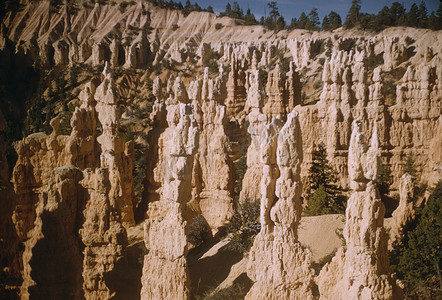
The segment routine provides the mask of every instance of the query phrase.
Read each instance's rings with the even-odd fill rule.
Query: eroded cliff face
[[[352,120],[360,119],[371,134],[374,123],[378,126],[383,162],[391,168],[394,179],[394,187],[398,188],[404,158],[410,153],[414,154],[420,181],[435,181],[439,173],[440,163],[436,150],[441,138],[439,132],[440,120],[441,78],[440,33],[417,29],[395,28],[388,29],[377,35],[339,31],[331,38],[327,32],[306,33],[298,31],[266,32],[259,26],[234,26],[231,19],[204,12],[185,16],[179,11],[162,9],[143,1],[122,6],[117,3],[104,5],[65,5],[55,8],[44,2],[30,3],[22,10],[5,18],[3,39],[9,39],[16,43],[16,51],[27,53],[49,66],[65,66],[79,64],[101,65],[107,60],[112,67],[143,68],[152,64],[157,66],[178,65],[178,70],[186,68],[202,75],[198,66],[213,58],[213,53],[217,54],[215,63],[223,63],[229,71],[219,98],[226,107],[227,122],[234,120],[242,127],[250,108],[246,104],[251,86],[250,76],[257,67],[269,73],[261,84],[264,95],[263,111],[267,116],[285,115],[299,104],[318,99],[318,88],[311,92],[313,81],[322,86],[318,104],[298,108],[303,135],[303,148],[306,155],[301,173],[304,178],[310,162],[312,152],[320,141],[327,145],[329,156],[341,176],[341,184],[347,188],[346,161]],[[374,70],[373,57],[382,57],[381,68]],[[331,56],[327,56],[324,52],[328,40],[332,41]],[[243,131],[230,128],[226,132],[229,138]],[[307,99],[301,99],[302,91],[300,82],[304,83]],[[385,87],[384,75],[389,78]],[[231,147],[235,158],[236,147]]]
[[[310,264],[311,253],[302,247],[298,241],[297,230],[302,211],[301,200],[300,201],[302,186],[300,179],[300,165],[302,161],[302,144],[297,111],[292,111],[287,118],[287,122],[282,126],[281,121],[275,118],[270,124],[264,127],[261,136],[261,146],[260,158],[263,165],[260,186],[262,196],[260,213],[261,231],[256,237],[250,252],[247,273],[254,283],[245,299],[314,299],[312,294],[314,272]]]
[[[111,278],[114,267],[123,256],[124,248],[127,242],[126,231],[122,225],[129,226],[134,224],[131,193],[133,189],[131,155],[133,147],[118,136],[118,126],[111,126],[119,120],[111,105],[114,103],[109,75],[105,70],[103,83],[96,90],[93,83],[88,83],[80,96],[82,103],[75,111],[71,121],[73,129],[70,136],[61,135],[59,130],[60,119],[54,118],[51,122],[53,130],[49,136],[42,133],[32,135],[19,142],[17,146],[19,157],[13,172],[13,181],[16,192],[15,205],[12,217],[19,240],[24,244],[24,251],[22,255],[22,264],[23,283],[21,287],[21,298],[44,297],[65,297],[93,299],[100,298],[108,298],[115,294],[115,280]],[[102,134],[98,137],[97,128],[98,123],[102,124]]]
[[[71,135],[60,134],[60,117],[51,119],[52,134],[38,133],[27,136],[16,144],[18,157],[10,186],[3,155],[1,161],[2,208],[0,215],[1,261],[7,261],[0,276],[9,280],[2,288],[16,293],[21,284],[21,296],[69,297],[90,299],[120,297],[123,292],[118,281],[126,263],[127,229],[135,225],[134,177],[143,177],[144,191],[137,219],[144,223],[144,243],[149,252],[144,258],[141,295],[143,299],[163,298],[186,299],[191,296],[189,270],[186,257],[193,246],[190,237],[195,223],[200,222],[209,235],[216,235],[242,201],[259,199],[261,230],[250,253],[247,274],[254,283],[247,295],[247,299],[307,299],[313,297],[314,273],[310,265],[310,252],[301,247],[296,234],[302,211],[301,197],[314,150],[321,143],[325,144],[329,159],[339,176],[339,185],[352,191],[347,207],[344,235],[347,244],[316,279],[321,297],[329,299],[351,297],[388,299],[400,297],[387,257],[387,237],[383,228],[384,208],[374,184],[381,162],[392,170],[394,188],[399,188],[402,200],[393,216],[395,237],[400,237],[401,228],[412,216],[410,179],[401,178],[406,155],[413,154],[419,181],[433,184],[442,178],[442,119],[441,115],[442,73],[441,32],[406,28],[390,28],[378,34],[342,30],[314,33],[298,30],[274,33],[259,26],[239,26],[231,19],[204,12],[193,12],[186,16],[179,11],[163,9],[143,1],[132,4],[66,4],[55,7],[43,1],[29,3],[16,13],[8,13],[1,24],[0,49],[12,45],[17,53],[24,53],[49,70],[69,69],[75,66],[92,74],[86,81],[79,80],[71,102],[78,104],[70,121]],[[153,109],[139,117],[132,117],[128,112],[135,106]],[[134,141],[126,141],[129,126],[137,129]],[[369,146],[365,143],[362,132],[373,137]],[[49,252],[55,242],[61,247],[58,253]],[[135,158],[135,147],[146,149]],[[47,275],[42,265],[54,271]],[[136,169],[142,160],[144,168]],[[63,271],[65,277],[54,276]]]
[[[395,276],[390,271],[387,248],[388,238],[383,225],[385,210],[384,205],[381,201],[374,180],[377,176],[379,165],[379,148],[377,132],[375,128],[369,147],[361,130],[361,124],[359,120],[354,120],[352,126],[352,132],[350,143],[348,167],[351,187],[353,192],[347,203],[346,216],[346,222],[343,233],[346,244],[344,248],[339,249],[332,261],[323,268],[316,279],[321,299],[343,299],[347,298],[366,299],[400,299],[404,297],[402,291],[396,284]]]

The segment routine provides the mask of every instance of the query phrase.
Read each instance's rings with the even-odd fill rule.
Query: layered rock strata
[[[384,81],[381,67],[375,68],[371,79],[372,84],[368,85],[367,77],[368,71],[366,64],[367,58],[367,52],[357,52],[334,51],[330,60],[325,62],[322,79],[323,83],[323,91],[319,101],[316,105],[298,107],[303,137],[303,148],[306,153],[306,160],[302,169],[302,176],[306,177],[312,153],[318,143],[322,142],[326,145],[328,156],[335,169],[340,175],[340,185],[348,187],[347,168],[347,161],[352,120],[359,119],[364,130],[371,134],[376,124],[379,136],[383,163],[391,169],[393,177],[393,188],[398,188],[406,156],[411,153],[415,158],[417,168],[420,175],[418,180],[437,181],[442,175],[440,171],[436,171],[441,164],[433,153],[438,153],[435,147],[442,139],[439,129],[441,109],[440,103],[442,96],[440,88],[439,77],[440,68],[432,65],[437,61],[433,58],[428,67],[421,67],[417,68],[409,67],[397,87],[396,96],[396,104],[388,107],[385,103],[385,94]]]
[[[281,104],[273,100],[281,98],[280,92],[282,74],[274,73],[273,66],[279,55],[292,55],[294,69],[299,70],[300,74],[310,66],[315,68],[315,57],[325,58],[320,45],[326,46],[333,54],[324,66],[323,87],[325,99],[335,104],[322,107],[320,103],[299,110],[304,142],[303,148],[305,156],[302,172],[303,178],[311,162],[311,155],[319,142],[326,144],[329,156],[339,174],[345,174],[351,123],[352,119],[360,119],[371,133],[375,121],[378,126],[380,141],[383,151],[383,162],[391,168],[394,179],[393,187],[398,188],[404,158],[410,153],[416,156],[416,163],[419,174],[425,174],[418,181],[431,181],[435,178],[440,178],[440,160],[434,160],[435,145],[441,141],[440,134],[436,134],[440,115],[441,83],[440,53],[437,51],[440,31],[409,31],[405,28],[390,28],[381,34],[368,36],[364,33],[356,32],[349,36],[345,33],[338,33],[331,38],[326,31],[314,35],[293,31],[274,35],[260,27],[237,26],[231,31],[234,21],[228,18],[219,18],[214,14],[203,12],[193,12],[186,16],[180,11],[163,9],[144,1],[122,5],[114,3],[89,5],[85,2],[80,9],[74,4],[68,3],[55,7],[44,1],[30,3],[14,14],[9,11],[3,21],[0,48],[13,44],[16,52],[24,54],[48,67],[55,65],[64,66],[80,63],[100,65],[109,60],[114,67],[142,68],[151,63],[159,67],[164,62],[176,62],[186,68],[194,61],[204,61],[213,52],[222,57],[216,62],[230,64],[228,90],[222,98],[227,107],[227,120],[245,118],[241,111],[247,98],[249,72],[258,68],[265,69],[271,76],[269,85],[273,87],[269,95],[270,102],[266,104],[265,112],[275,116],[285,105],[287,114],[300,94],[295,97],[289,75],[283,87],[284,101],[289,97],[288,103]],[[391,83],[400,87],[393,96],[390,90],[388,96],[392,101],[396,97],[396,105],[385,106],[385,92],[381,88],[383,79],[372,79],[373,89],[369,91],[370,85],[368,75],[372,73],[372,58],[381,55],[384,59],[383,71],[400,74],[402,69],[410,62],[410,69],[416,70],[407,74],[402,80]],[[344,175],[339,183],[347,188],[347,179]],[[408,105],[405,98],[420,105]],[[417,40],[410,46],[406,38]],[[372,102],[380,102],[374,112]],[[417,67],[423,59],[426,67]],[[329,128],[338,128],[335,132]]]
[[[319,290],[321,299],[399,299],[403,297],[402,292],[396,285],[395,276],[390,271],[387,246],[388,238],[383,225],[385,209],[374,182],[377,175],[379,163],[379,146],[377,140],[377,133],[375,129],[369,146],[367,145],[362,134],[360,121],[355,120],[352,125],[353,129],[350,142],[348,167],[351,187],[354,192],[347,203],[346,216],[346,222],[343,233],[347,245],[343,248],[339,249],[332,261],[323,268],[316,280]]]
[[[247,273],[254,283],[245,299],[313,299],[312,289],[313,285],[314,272],[310,265],[310,252],[302,248],[297,238],[297,230],[302,210],[300,198],[302,188],[300,180],[300,164],[302,160],[302,143],[297,114],[294,110],[288,117],[287,121],[282,128],[279,120],[275,119],[263,128],[261,135],[261,160],[263,164],[262,175],[260,186],[262,196],[261,201],[261,231],[256,237],[249,255],[248,269]]]

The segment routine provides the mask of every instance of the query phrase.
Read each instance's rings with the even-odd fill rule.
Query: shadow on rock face
[[[218,239],[214,238],[206,243],[190,251],[188,257],[188,264],[191,281],[192,293],[192,299],[199,299],[199,296],[205,295],[215,288],[227,278],[233,265],[240,261],[243,257],[242,254],[228,249],[228,244],[222,242],[224,245],[220,247],[214,255],[202,257],[213,248],[217,247]],[[245,276],[250,281],[245,273],[244,273],[234,280],[237,284],[245,282],[244,286],[250,288],[251,284],[246,281],[243,277]]]

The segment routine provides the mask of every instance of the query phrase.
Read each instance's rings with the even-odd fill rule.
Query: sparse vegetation
[[[408,46],[414,43],[415,41],[414,39],[408,36],[405,38],[406,45]]]
[[[373,52],[371,52],[367,60],[367,62],[366,64],[369,70],[373,70],[377,67],[383,64],[384,62],[382,53],[381,53],[377,55]]]
[[[210,72],[213,73],[218,73],[218,61],[221,57],[221,55],[217,52],[212,49],[210,49],[203,61],[203,66],[208,67]]]
[[[415,221],[406,228],[404,239],[396,244],[393,251],[389,253],[392,269],[396,272],[398,277],[405,285],[405,292],[407,297],[423,299],[436,299],[442,296],[442,278],[441,274],[442,262],[442,247],[440,242],[442,238],[442,182],[439,181],[428,199],[426,206],[422,209],[417,209]]]
[[[244,176],[247,170],[247,153],[248,145],[246,144],[241,144],[240,147],[240,151],[238,160],[234,163],[234,165],[237,177],[235,183],[234,192],[236,199],[239,199],[239,196],[242,188],[242,184]]]
[[[248,199],[237,207],[232,217],[226,225],[227,232],[231,233],[230,242],[228,245],[228,248],[233,251],[244,253],[248,251],[253,244],[254,239],[261,229],[261,225],[259,221],[260,209],[260,200],[252,200]]]
[[[227,288],[223,289],[222,289],[211,295],[205,298],[205,299],[210,300],[222,300],[226,299],[233,300],[243,300],[248,291],[242,284],[238,283],[234,283],[233,285]]]
[[[391,170],[388,165],[382,164],[381,164],[378,177],[376,181],[376,184],[381,197],[388,194],[390,190],[390,186],[392,182]]]
[[[192,221],[188,227],[188,241],[194,245],[196,247],[200,245],[206,241],[212,236],[210,228],[206,220],[201,215],[197,215]]]
[[[406,158],[406,160],[403,167],[403,174],[407,173],[413,177],[414,178],[416,178],[417,172],[417,171],[414,164],[415,164],[415,160],[413,154],[411,153],[409,153]]]
[[[434,30],[438,30],[442,29],[442,3],[440,4],[436,13],[432,12],[429,17],[425,2],[421,1],[418,7],[415,2],[411,6],[408,13],[402,3],[397,2],[393,2],[390,7],[385,6],[376,14],[360,13],[361,5],[361,0],[353,0],[344,24],[345,28],[348,29],[359,26],[366,30],[379,31],[392,26],[404,26],[422,28],[428,28]]]

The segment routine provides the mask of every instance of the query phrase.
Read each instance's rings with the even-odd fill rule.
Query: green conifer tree
[[[341,194],[341,189],[336,185],[337,179],[336,174],[328,160],[325,146],[321,143],[313,153],[312,161],[312,165],[309,170],[308,180],[310,187],[310,191],[313,192],[308,198],[308,207],[307,211],[310,215],[328,213],[338,213],[343,211],[344,207],[344,198]]]
[[[329,20],[327,16],[326,15],[323,19],[321,28],[323,31],[327,31],[331,30],[331,26]]]

